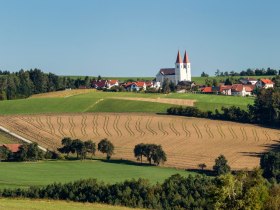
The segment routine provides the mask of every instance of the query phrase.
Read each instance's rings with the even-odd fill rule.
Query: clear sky
[[[174,67],[177,50],[183,51],[187,50],[192,66],[192,75],[200,75],[203,70],[212,76],[217,69],[224,71],[240,71],[249,67],[254,68],[273,68],[280,69],[280,0],[274,0],[162,0],[43,0],[0,0],[0,70],[17,71],[21,69],[39,68],[44,71],[64,75],[140,76],[155,76],[159,69],[165,67]]]

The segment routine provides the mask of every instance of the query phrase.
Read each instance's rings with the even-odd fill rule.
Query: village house
[[[274,83],[269,79],[261,79],[256,83],[256,87],[259,88],[265,88],[265,89],[269,88],[273,88],[274,87]]]
[[[21,145],[22,147],[22,144],[21,144],[4,144],[0,145],[0,147],[3,147],[7,149],[13,153],[15,153],[19,151]]]
[[[243,78],[239,80],[241,84],[246,85],[250,85],[248,84],[255,85],[256,84],[258,80],[253,78]]]
[[[92,87],[98,89],[110,89],[115,86],[119,86],[119,81],[117,80],[94,80],[92,83]]]
[[[252,85],[234,84],[232,85],[227,85],[216,87],[205,87],[201,89],[201,93],[208,94],[219,94],[223,95],[240,96],[248,96],[252,95],[253,91],[256,88],[254,87],[256,86]]]

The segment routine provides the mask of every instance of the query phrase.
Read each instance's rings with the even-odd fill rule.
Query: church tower
[[[184,65],[182,61],[181,54],[180,56],[180,51],[178,51],[177,58],[175,64],[175,85],[179,84],[177,83],[185,79],[186,77],[186,71],[184,69]]]
[[[185,51],[183,63],[185,71],[186,71],[186,79],[187,81],[191,81],[191,65],[187,54],[186,51]]]

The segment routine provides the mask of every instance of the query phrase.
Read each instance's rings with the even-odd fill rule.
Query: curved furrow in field
[[[205,125],[204,123],[204,128],[205,128],[207,135],[208,133],[209,138],[214,138],[214,136],[210,129],[209,125],[206,123]]]
[[[191,137],[191,133],[187,128],[187,126],[185,122],[183,120],[182,122],[182,127],[185,133],[186,137]]]
[[[143,118],[139,117],[138,118],[135,125],[135,129],[139,132],[141,136],[145,136],[146,132],[141,129],[141,123],[142,119]]]
[[[169,125],[170,130],[176,135],[174,136],[180,136],[180,134],[176,129],[173,122],[170,122]]]
[[[155,131],[151,128],[152,118],[148,118],[146,122],[146,126],[145,124],[146,130],[148,130],[153,136],[157,135],[157,132]]]
[[[105,115],[104,120],[103,126],[103,130],[107,136],[112,136],[110,132],[109,131],[108,127],[109,117]]]
[[[119,122],[120,118],[120,116],[118,115],[116,115],[113,123],[113,128],[117,134],[117,136],[121,137],[122,136],[122,132],[121,131],[118,127]]]

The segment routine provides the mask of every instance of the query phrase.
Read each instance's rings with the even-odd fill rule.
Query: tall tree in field
[[[230,172],[230,167],[227,163],[227,161],[224,155],[220,155],[215,161],[215,166],[214,164],[213,169],[216,173],[218,175],[226,174],[226,173]]]
[[[90,153],[91,155],[91,159],[94,154],[95,156],[96,148],[96,144],[91,140],[86,141],[84,142],[87,153]]]
[[[79,139],[75,139],[74,141],[73,139],[72,145],[71,147],[75,150],[77,157],[77,159],[85,159],[86,157],[86,152],[87,152],[84,142]]]
[[[101,153],[106,153],[106,157],[108,161],[111,157],[114,151],[114,146],[110,141],[105,138],[106,139],[102,139],[98,144],[98,151],[103,152]]]
[[[145,152],[144,149],[145,151],[145,144],[141,143],[142,144],[137,144],[134,149],[134,156],[138,159],[136,160],[140,160],[142,164],[142,159]]]
[[[161,146],[162,145],[157,145],[157,147],[153,152],[151,156],[153,161],[156,165],[160,165],[158,164],[163,163],[167,161],[167,157],[165,152],[163,150]]]
[[[64,146],[60,148],[58,148],[58,150],[59,152],[67,154],[67,156],[68,158],[70,153],[74,153],[75,151],[75,150],[72,146],[73,140],[71,138],[67,137],[66,137],[62,139],[61,144]]]

